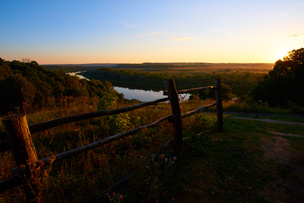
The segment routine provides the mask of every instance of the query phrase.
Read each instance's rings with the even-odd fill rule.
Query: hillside
[[[62,70],[66,72],[73,72],[84,71],[93,70],[98,68],[109,67],[113,67],[119,64],[105,63],[93,63],[91,64],[51,64],[41,65],[44,67],[51,70]]]
[[[0,114],[6,114],[10,112],[33,112],[45,108],[49,108],[58,105],[58,101],[66,97],[70,97],[70,99],[77,97],[81,97],[85,96],[92,97],[102,97],[102,93],[113,86],[108,82],[103,83],[97,80],[81,80],[77,77],[68,75],[62,70],[50,70],[45,68],[34,61],[27,63],[16,61],[6,61],[0,58],[0,94],[3,95],[0,102]]]
[[[191,139],[185,141],[186,149],[185,158],[176,166],[175,175],[170,178],[165,191],[166,202],[302,202],[304,195],[304,173],[303,169],[304,163],[304,133],[303,118],[297,118],[302,122],[297,125],[288,123],[262,122],[257,119],[253,120],[236,119],[230,115],[226,115],[224,122],[224,127],[225,131],[221,133],[207,132],[203,132],[200,136],[192,135]],[[283,117],[277,116],[270,119],[293,121],[293,117]],[[269,117],[261,117],[268,121]]]

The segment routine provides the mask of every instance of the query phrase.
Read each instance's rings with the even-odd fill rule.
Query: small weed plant
[[[164,183],[172,174],[172,168],[175,163],[177,158],[175,156],[171,158],[168,156],[170,158],[168,158],[163,154],[157,155],[153,154],[152,153],[151,158],[148,163],[145,167],[147,172],[148,172],[149,178],[147,178],[152,180],[152,183],[160,184],[160,185]],[[156,186],[157,189],[157,185]]]
[[[112,203],[119,203],[123,202],[124,198],[123,198],[122,194],[113,192],[111,193],[106,193],[106,195],[108,199],[109,202]]]

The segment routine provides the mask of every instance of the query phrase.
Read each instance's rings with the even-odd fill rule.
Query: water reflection
[[[164,98],[167,97],[163,95],[163,91],[158,91],[158,92],[150,90],[149,90],[129,89],[129,88],[114,86],[114,88],[118,93],[122,93],[124,94],[124,98],[129,99],[129,100],[134,99],[138,100],[142,102],[152,101],[158,99]],[[67,74],[81,78],[79,79],[84,79],[88,80],[90,79],[83,77],[85,76],[80,75],[81,72],[86,72],[84,71],[81,71],[77,72],[68,72]],[[188,100],[190,95],[188,94],[180,94],[179,96],[185,100]]]
[[[163,91],[155,92],[157,91],[147,90],[131,89],[127,88],[114,86],[114,88],[117,92],[122,93],[123,93],[125,98],[128,99],[136,99],[142,102],[152,101],[158,99],[164,98],[167,97],[163,95]],[[182,94],[179,96],[187,100],[189,99],[189,94]]]
[[[72,76],[76,76],[80,79],[84,79],[89,80],[89,79],[79,74],[86,71],[79,71],[77,72],[68,72],[67,74]]]

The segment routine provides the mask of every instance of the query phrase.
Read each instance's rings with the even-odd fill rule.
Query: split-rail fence
[[[201,87],[177,91],[174,80],[173,79],[165,81],[167,90],[164,91],[164,95],[168,95],[168,97],[123,108],[112,110],[103,110],[95,112],[65,117],[30,126],[28,126],[25,114],[5,118],[2,120],[6,131],[0,133],[0,152],[12,150],[17,167],[12,169],[12,173],[13,177],[1,182],[0,183],[0,194],[17,186],[23,185],[25,194],[28,202],[37,199],[37,194],[41,194],[41,185],[35,181],[25,181],[36,176],[38,177],[41,171],[39,166],[45,165],[46,166],[50,164],[67,158],[83,152],[91,150],[113,141],[129,135],[134,134],[144,129],[153,127],[162,122],[167,120],[171,123],[173,123],[173,136],[171,140],[175,156],[181,157],[183,153],[182,119],[198,113],[213,106],[216,106],[217,112],[217,126],[219,131],[223,131],[223,119],[221,93],[221,86],[220,79],[215,79],[215,86]],[[152,123],[141,126],[128,131],[117,134],[89,144],[84,146],[60,153],[56,155],[39,160],[32,140],[31,133],[40,132],[61,125],[74,122],[103,116],[122,113],[141,108],[147,106],[166,101],[170,101],[172,111],[172,115],[161,118]],[[181,115],[178,94],[189,93],[207,89],[215,89],[216,102],[188,112]]]

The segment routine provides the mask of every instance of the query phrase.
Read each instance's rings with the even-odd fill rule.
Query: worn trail
[[[294,125],[304,125],[304,123],[298,122],[281,121],[270,119],[260,119],[256,118],[242,117],[236,117],[232,116],[234,117],[230,117],[236,119],[251,120],[264,122],[273,123],[285,124]],[[303,135],[289,134],[278,132],[266,131],[269,133],[275,135],[285,136],[296,137],[304,137]]]
[[[269,119],[261,119],[257,118],[241,117],[234,117],[234,116],[230,118],[238,119],[249,120],[259,121],[271,123],[287,124],[296,125],[304,125],[304,123],[298,122],[297,122],[281,121]]]

